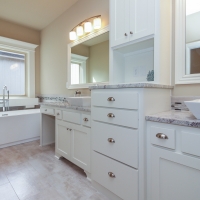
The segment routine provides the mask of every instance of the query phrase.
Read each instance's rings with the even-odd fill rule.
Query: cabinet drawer
[[[62,120],[62,111],[60,110],[55,110],[55,113],[56,119]]]
[[[129,91],[112,91],[106,90],[108,91],[96,91],[93,93],[92,94],[92,105],[94,106],[111,107],[115,108],[134,109],[138,109],[138,93],[136,93]]]
[[[44,107],[40,108],[42,114],[43,113],[49,115],[53,115],[53,117],[55,112],[54,109],[50,108],[42,108]]]
[[[151,138],[151,143],[156,145],[172,149],[175,149],[175,130],[173,129],[169,129],[158,127],[151,126],[150,130]],[[163,137],[165,138],[162,138]]]
[[[84,126],[91,127],[91,119],[90,115],[82,114],[82,120],[81,118],[82,122],[83,127]]]
[[[132,168],[104,156],[98,153],[94,152],[93,151],[92,177],[93,179],[100,184],[117,195],[124,200],[137,200],[138,198],[138,170],[136,170]],[[110,177],[108,173],[114,173],[112,174],[116,176],[114,177]]]
[[[63,120],[69,122],[77,124],[80,124],[80,117],[81,119],[80,113],[71,112],[65,111],[63,111]]]
[[[181,132],[182,141],[181,142],[181,148],[182,152],[197,156],[200,156],[200,134],[191,133],[185,132]]]
[[[138,131],[132,129],[120,127],[112,125],[105,124],[98,122],[93,122],[92,126],[93,132],[93,150],[94,150],[108,156],[128,165],[129,165],[135,168],[138,168]]]
[[[94,121],[95,120],[108,123],[125,126],[134,128],[138,128],[138,111],[132,110],[123,110],[117,109],[105,108],[93,107],[93,113],[92,111],[93,116],[92,116]]]

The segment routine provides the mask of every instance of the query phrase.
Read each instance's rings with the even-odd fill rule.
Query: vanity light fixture
[[[79,37],[83,35],[85,34],[83,33],[88,33],[92,32],[93,28],[94,29],[96,30],[101,28],[101,15],[97,15],[99,16],[94,16],[87,19],[80,23],[71,30],[69,34],[70,40],[76,40],[78,35],[78,37]],[[92,21],[93,19],[93,23],[92,25]]]

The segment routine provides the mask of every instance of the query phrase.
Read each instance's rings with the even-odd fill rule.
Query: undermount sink
[[[188,101],[186,101],[184,102],[188,108],[196,118],[200,120],[200,99],[196,99],[198,100]]]
[[[72,106],[85,107],[90,107],[91,105],[91,97],[89,96],[83,96],[79,97],[68,97],[67,99],[68,103]]]

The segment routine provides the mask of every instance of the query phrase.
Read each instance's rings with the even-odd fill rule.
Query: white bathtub
[[[0,112],[0,148],[4,148],[5,147],[14,145],[31,141],[40,139],[40,109],[32,109],[30,110],[20,110],[16,111]]]

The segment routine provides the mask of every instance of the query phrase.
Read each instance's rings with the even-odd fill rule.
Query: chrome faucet
[[[8,91],[6,84],[3,88],[3,112],[6,111],[10,110],[9,109],[9,89]],[[7,99],[6,101],[5,94],[7,90]]]

